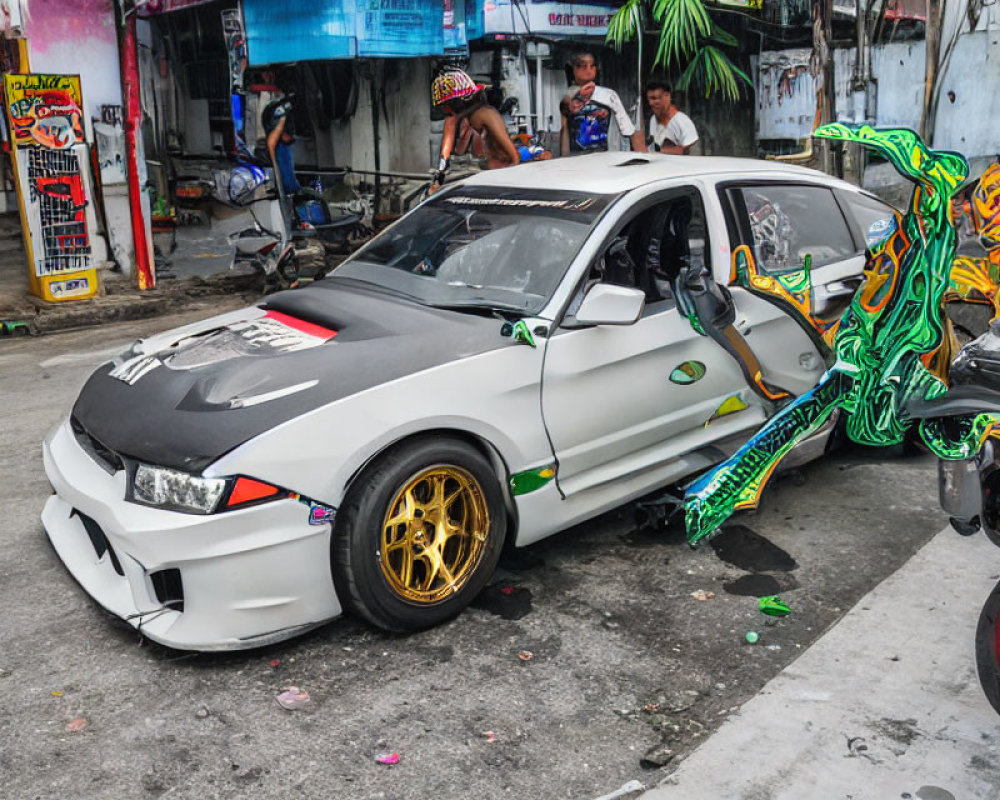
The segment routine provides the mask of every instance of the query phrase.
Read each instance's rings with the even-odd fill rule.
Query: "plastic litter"
[[[516,591],[516,587],[512,586],[502,586],[499,590],[503,595],[508,596],[513,595]]]
[[[792,613],[790,608],[778,595],[759,597],[759,610],[763,613],[770,616],[786,616]]]
[[[700,589],[691,593],[691,597],[699,601],[706,601],[714,598],[716,593]]]
[[[399,763],[400,757],[398,753],[392,752],[383,752],[376,755],[375,759],[376,763],[384,765],[394,765]]]
[[[594,799],[597,800],[617,800],[630,794],[641,791],[646,789],[645,785],[639,781],[633,779],[626,783],[616,791]]]
[[[493,743],[497,741],[497,734],[493,731],[485,731],[481,734],[485,737],[486,743]]]
[[[87,727],[88,721],[84,718],[81,717],[70,721],[65,727],[66,732],[78,732],[83,730]]]
[[[280,660],[276,659],[274,659],[270,661],[270,667],[275,668],[279,666],[280,664]]]
[[[275,698],[279,705],[288,710],[295,710],[306,704],[310,699],[308,693],[294,686],[288,686]]]
[[[526,650],[518,651],[518,658],[523,661],[529,661],[534,658],[534,654],[530,651]]]
[[[755,631],[748,631],[745,635],[745,641],[749,644],[754,644],[758,642],[759,638],[759,634]]]
[[[64,696],[64,692],[57,690],[53,690],[50,694],[54,697],[59,698]]]

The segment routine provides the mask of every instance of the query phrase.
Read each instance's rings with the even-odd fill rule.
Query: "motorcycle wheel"
[[[1000,583],[998,583],[990,593],[982,609],[976,629],[975,644],[977,671],[981,686],[991,706],[1000,714]]]

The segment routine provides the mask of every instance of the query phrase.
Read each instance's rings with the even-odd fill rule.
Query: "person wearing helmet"
[[[455,145],[460,124],[465,120],[475,133],[481,136],[486,154],[488,170],[520,164],[520,156],[510,137],[500,113],[487,102],[484,94],[485,86],[476,83],[462,70],[450,70],[437,75],[432,84],[432,97],[434,106],[441,107],[446,115],[440,153],[439,163],[430,188],[431,194],[443,183]]]
[[[296,177],[291,145],[294,141],[294,124],[291,117],[292,105],[290,98],[283,97],[268,103],[262,113],[262,121],[266,134],[266,144],[269,157],[277,172],[284,193],[289,196],[301,193],[303,189]]]

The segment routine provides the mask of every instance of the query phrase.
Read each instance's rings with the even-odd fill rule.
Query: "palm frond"
[[[624,43],[629,42],[643,31],[644,0],[628,0],[609,20],[605,41],[619,51]]]
[[[745,72],[736,66],[723,52],[713,45],[703,44],[690,60],[676,84],[678,89],[686,90],[693,86],[704,88],[705,98],[709,96],[718,91],[726,101],[734,101],[739,98],[742,88],[741,81],[752,89],[752,82]]]
[[[710,35],[712,24],[702,0],[653,0],[652,19],[661,25],[660,36],[654,61],[655,65],[667,66],[673,62],[680,63],[684,57],[696,50],[699,36]]]

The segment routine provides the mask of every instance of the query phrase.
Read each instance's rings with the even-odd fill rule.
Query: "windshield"
[[[333,272],[334,277],[351,277],[387,288],[426,305],[455,308],[488,308],[528,315],[541,311],[604,209],[616,198],[612,195],[489,187],[461,187],[420,206],[372,241]]]

